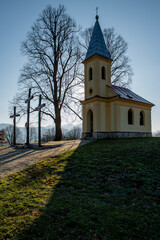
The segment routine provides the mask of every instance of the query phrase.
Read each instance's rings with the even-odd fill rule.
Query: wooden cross
[[[39,104],[37,108],[36,107],[35,111],[38,111],[38,146],[41,147],[41,107],[42,109],[45,105],[45,103],[43,104],[41,104],[41,100],[42,98],[40,94],[39,97]]]
[[[16,107],[14,107],[14,114],[9,117],[12,118],[13,118],[13,124],[14,128],[13,133],[13,145],[16,145],[16,117],[19,117],[20,115],[21,114],[16,114]]]
[[[26,126],[27,130],[27,138],[26,145],[29,146],[29,129],[30,115],[30,101],[34,98],[33,94],[31,97],[31,88],[29,89],[28,98],[25,102],[26,104],[27,102],[27,122]]]

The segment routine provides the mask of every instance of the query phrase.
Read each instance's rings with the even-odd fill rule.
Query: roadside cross
[[[41,147],[41,109],[46,105],[44,104],[46,103],[42,104],[41,103],[42,98],[41,95],[39,95],[39,104],[37,108],[36,107],[35,111],[38,111],[38,146]]]
[[[27,122],[26,126],[27,130],[27,138],[26,145],[29,146],[29,130],[30,116],[30,101],[34,98],[33,94],[31,97],[31,89],[30,87],[28,94],[28,99],[24,102],[27,103]]]
[[[13,134],[13,145],[16,145],[16,117],[19,117],[20,115],[21,114],[16,114],[16,108],[14,105],[14,114],[9,117],[12,118],[13,118],[13,127],[14,125]]]

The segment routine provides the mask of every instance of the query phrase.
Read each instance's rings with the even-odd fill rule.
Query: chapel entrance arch
[[[91,135],[92,137],[93,131],[93,112],[90,108],[87,113],[87,131],[90,137]]]

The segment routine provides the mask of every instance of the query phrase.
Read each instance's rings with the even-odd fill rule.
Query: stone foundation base
[[[152,133],[150,132],[92,132],[94,133],[88,132],[84,132],[82,133],[82,137],[83,139],[90,138],[98,139],[115,138],[122,138],[143,137],[152,137]]]

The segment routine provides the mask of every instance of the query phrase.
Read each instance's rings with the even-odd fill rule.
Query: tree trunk
[[[61,117],[60,112],[58,109],[56,112],[55,126],[56,130],[55,137],[55,141],[61,141],[62,140],[62,136],[61,123]]]

